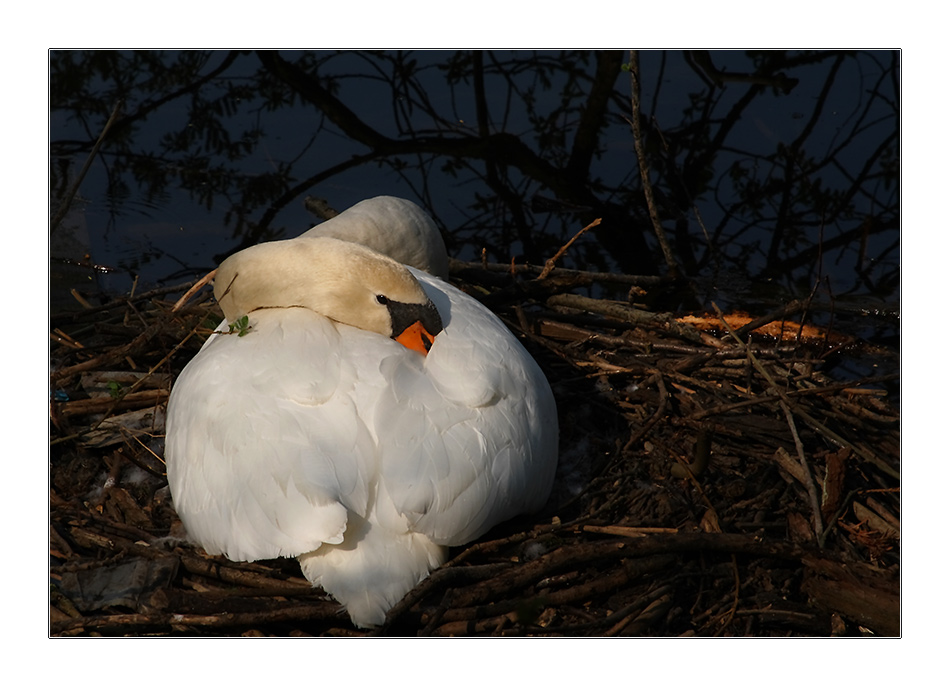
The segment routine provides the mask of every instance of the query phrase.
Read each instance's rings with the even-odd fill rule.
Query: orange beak
[[[393,339],[409,349],[426,356],[431,347],[435,337],[431,334],[427,330],[419,320],[410,325],[400,334]]]

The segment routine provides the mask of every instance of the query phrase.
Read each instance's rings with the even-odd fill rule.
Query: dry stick
[[[137,390],[156,370],[167,362],[197,331],[201,327],[201,323],[195,325],[189,333],[167,354],[157,363],[152,367],[130,387],[127,393],[131,393]]]
[[[734,534],[681,532],[676,534],[656,534],[652,536],[632,539],[620,538],[580,543],[573,546],[563,546],[484,581],[473,587],[458,589],[455,604],[460,608],[487,603],[499,595],[510,594],[566,569],[577,569],[579,565],[602,565],[610,561],[623,558],[639,558],[660,553],[671,553],[712,551],[799,560],[806,556],[837,561],[837,557],[806,549],[796,544],[765,539],[759,536]]]
[[[126,306],[134,302],[153,299],[158,296],[174,293],[193,286],[195,282],[193,281],[172,286],[162,287],[151,290],[134,297],[126,296],[121,297],[102,305],[91,307],[87,310],[72,312],[59,313],[50,317],[51,323],[71,322],[81,319],[86,319],[93,314]]]
[[[655,412],[647,422],[643,424],[639,430],[632,435],[621,450],[621,454],[625,453],[640,441],[665,414],[667,410],[669,401],[669,394],[663,381],[663,373],[657,369],[647,383],[655,378],[659,395],[659,403]],[[609,465],[609,463],[601,471],[602,474]]]
[[[58,381],[76,374],[100,367],[101,365],[108,364],[129,354],[146,343],[159,332],[162,327],[162,323],[156,323],[144,330],[131,341],[94,358],[71,366],[57,370],[51,374],[51,381],[54,385]]]
[[[388,612],[385,624],[375,630],[371,634],[381,634],[392,621],[446,581],[452,581],[462,576],[480,579],[482,569],[488,570],[489,566],[478,566],[479,570],[473,570],[471,566],[463,568],[459,565],[476,553],[495,550],[503,546],[519,543],[530,538],[536,538],[557,529],[560,525],[550,524],[536,527],[529,531],[523,531],[501,539],[474,543],[446,563],[414,588]],[[507,568],[507,564],[499,564],[497,570],[491,568],[491,576]]]
[[[469,623],[476,621],[474,630],[478,632],[480,623],[484,627],[485,620],[480,620],[490,613],[496,617],[488,620],[489,624],[511,612],[516,612],[510,620],[517,620],[517,611],[522,602],[518,595],[512,598],[502,589],[494,589],[481,602],[474,604],[462,604],[458,602],[464,592],[477,593],[478,589],[469,588],[447,596],[447,602],[442,605],[447,606],[443,612],[440,607],[440,626],[435,626],[433,622],[433,633],[446,634],[460,634],[470,632]],[[606,565],[598,574],[579,583],[560,590],[546,590],[533,598],[547,607],[553,607],[582,602],[587,599],[626,587],[630,581],[631,575],[626,565],[607,570]],[[536,580],[543,579],[543,575],[528,582],[527,587],[536,584]],[[490,579],[476,586],[491,584]],[[669,564],[664,562],[663,568]]]
[[[629,451],[642,440],[665,415],[669,406],[669,394],[663,381],[663,371],[653,369],[650,377],[644,383],[644,387],[654,381],[656,382],[659,399],[658,407],[652,416],[635,432],[629,438],[616,457],[606,462],[597,473],[591,479],[588,488],[575,495],[560,507],[565,509],[581,498],[598,479],[602,478],[615,463],[617,457],[621,457]],[[611,507],[623,497],[623,493],[615,490],[603,503],[597,506],[596,511],[603,511]]]
[[[630,54],[631,92],[632,126],[635,149],[637,155],[644,194],[653,226],[670,273],[678,275],[678,266],[659,219],[649,175],[650,171],[643,145],[640,118],[640,80],[638,51],[631,50]]]
[[[76,289],[72,288],[70,291],[71,294],[78,303],[86,310],[92,309],[92,307],[86,299],[82,297]]]
[[[599,218],[593,221],[574,235],[569,241],[560,248],[554,256],[546,261],[545,265],[537,279],[539,281],[545,279],[553,270],[557,261],[562,257],[576,240],[590,229],[599,225],[603,221]]]
[[[50,339],[57,342],[77,350],[84,349],[85,347],[60,329],[56,328],[50,334]]]
[[[225,562],[221,560],[196,553],[188,553],[180,552],[179,557],[185,570],[192,574],[241,586],[255,589],[264,588],[279,588],[286,591],[293,591],[313,593],[313,586],[305,580],[296,578],[283,580],[269,576],[266,571],[255,565],[260,571],[256,572],[251,566],[229,561]]]
[[[646,557],[637,564],[624,560],[619,568],[600,570],[599,574],[563,589],[545,591],[534,598],[548,608],[582,603],[586,600],[626,587],[633,578],[670,566],[670,557],[662,556]],[[462,634],[471,632],[470,624],[474,622],[476,632],[487,629],[486,625],[496,621],[501,617],[507,617],[514,622],[518,620],[518,608],[522,601],[517,598],[498,598],[499,595],[492,595],[486,603],[473,606],[447,608],[442,615],[441,625],[437,627],[433,625],[434,632],[442,634]],[[487,613],[492,613],[496,617],[483,619]]]
[[[669,277],[653,275],[632,275],[621,273],[597,272],[560,267],[556,269],[557,275],[580,279],[586,282],[602,282],[641,286],[652,286],[670,283],[674,280]],[[479,269],[490,272],[502,272],[511,273],[512,269],[517,273],[528,273],[539,274],[545,269],[540,266],[529,264],[517,264],[513,266],[509,263],[466,262],[450,258],[450,271],[454,273],[468,269]]]
[[[83,180],[107,135],[112,125],[118,117],[122,107],[123,102],[120,100],[115,106],[101,133],[93,147],[78,175],[69,189],[64,198],[59,209],[51,222],[51,231],[55,229],[63,219],[68,211],[72,201],[76,194]]]
[[[327,200],[307,195],[304,200],[304,207],[317,217],[324,221],[331,219],[340,213],[330,206]]]
[[[850,393],[879,393],[879,390],[871,389],[858,389],[853,387],[865,384],[879,383],[899,378],[897,373],[873,377],[810,388],[793,390],[785,393],[789,397],[811,396],[846,390]],[[775,403],[780,397],[764,397],[760,396],[738,402],[720,405],[695,412],[686,417],[691,420],[700,420],[715,415],[723,414],[745,407],[767,403]]]
[[[162,479],[166,479],[166,473],[157,471],[150,466],[146,464],[135,456],[133,452],[129,452],[124,455],[125,459],[146,472]],[[155,460],[163,465],[165,464],[164,460],[150,448],[136,435],[131,435],[130,438],[137,442],[143,449],[152,455]]]
[[[723,622],[713,635],[715,637],[721,636],[733,621],[738,607],[741,588],[741,583],[736,555],[733,553],[731,556],[734,578],[734,589],[733,602],[728,612],[710,620],[707,626],[713,622],[721,618]]]
[[[792,412],[785,401],[781,399],[780,404],[784,413],[794,440],[800,464],[807,478],[805,485],[813,515],[813,527],[820,547],[822,534],[824,528],[821,517],[821,509],[816,487],[804,451],[804,447],[797,430]]]
[[[127,614],[98,617],[85,617],[73,620],[50,623],[51,634],[55,635],[72,632],[84,632],[101,631],[129,633],[134,630],[140,632],[145,630],[170,628],[182,631],[192,631],[199,628],[216,630],[261,624],[296,622],[308,622],[332,619],[336,615],[338,606],[329,604],[297,605],[260,612],[226,613],[211,615],[160,613]]]
[[[716,252],[710,236],[696,204],[679,171],[675,165],[671,165],[674,175],[679,182],[684,195],[688,198],[694,214],[706,240],[708,246],[714,257],[716,256]],[[655,132],[665,153],[670,154],[670,149],[662,130],[655,116],[651,118]]]
[[[771,378],[756,358],[752,355],[752,362],[768,381],[776,392],[789,406],[792,411],[814,429],[838,446],[849,448],[862,458],[875,466],[889,476],[899,480],[900,473],[877,456],[867,451],[836,433],[797,405],[791,403],[787,395]],[[714,302],[713,306],[722,317],[722,314]],[[740,345],[746,346],[740,339]]]
[[[212,270],[193,285],[172,307],[171,312],[176,312],[182,308],[193,295],[211,281],[212,281],[216,273],[216,270]]]
[[[798,300],[793,300],[784,306],[751,321],[736,330],[736,335],[740,337],[770,323],[780,318],[783,320],[789,316],[803,311],[808,305]],[[724,340],[730,338],[731,334],[727,333],[721,338]]]
[[[571,625],[562,625],[557,628],[558,636],[579,636],[595,632],[604,627],[609,628],[603,632],[602,636],[611,636],[611,632],[615,629],[619,632],[631,621],[637,622],[655,602],[670,594],[672,587],[668,585],[663,585],[657,589],[638,597],[630,604],[606,617],[597,618],[588,622]]]
[[[599,534],[606,534],[631,538],[642,537],[657,533],[674,534],[678,533],[679,529],[675,528],[655,527],[636,527],[612,525],[605,526],[589,525],[584,525],[580,528],[585,532]]]
[[[631,324],[653,326],[664,329],[673,335],[694,343],[702,343],[718,349],[723,348],[723,344],[717,339],[688,325],[682,324],[669,314],[644,311],[625,304],[586,297],[576,294],[557,294],[548,298],[545,303],[550,307],[562,306],[599,314]]]
[[[786,416],[796,447],[803,472],[806,479],[804,484],[813,513],[813,525],[816,534],[816,538],[820,539],[823,527],[821,518],[820,505],[813,476],[804,453],[804,448],[795,426],[791,411],[792,404],[788,397],[753,353],[751,347],[747,346],[728,324],[717,304],[713,301],[712,305],[724,326],[741,346],[745,348],[750,362],[762,376],[780,398],[780,404]]]
[[[611,627],[603,633],[604,637],[616,636],[632,623],[647,615],[672,592],[672,588],[669,584],[663,586],[647,595],[639,598],[634,602],[605,618],[601,622],[608,621]]]
[[[164,389],[152,389],[139,392],[125,392],[118,401],[120,405],[114,406],[116,399],[109,397],[87,398],[65,402],[61,407],[61,411],[64,417],[91,415],[111,409],[117,409],[126,410],[153,406],[167,398],[169,392]]]
[[[479,580],[490,579],[510,569],[508,563],[496,563],[487,565],[471,566],[445,567],[440,568],[420,583],[388,611],[386,619],[383,625],[370,631],[368,636],[381,636],[393,621],[439,587],[453,585],[457,587],[469,580]],[[441,612],[437,612],[438,618],[447,609],[442,607]]]
[[[138,389],[155,371],[167,361],[195,334],[202,324],[199,323],[161,360],[150,369],[136,382],[130,387],[127,393],[131,393]],[[50,441],[50,446],[77,438],[94,431],[107,419],[111,416],[112,412],[118,407],[124,397],[119,397],[96,424],[72,435],[55,439]],[[154,325],[149,329],[154,328],[156,333],[161,325]],[[79,365],[69,369],[75,370],[81,366]]]

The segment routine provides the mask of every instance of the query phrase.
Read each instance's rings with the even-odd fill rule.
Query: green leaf
[[[113,380],[112,380],[107,383],[110,395],[113,399],[118,400],[124,395],[121,387],[119,383]]]
[[[238,319],[234,322],[229,324],[229,334],[237,333],[238,337],[242,337],[249,333],[250,330],[248,316],[246,315]]]

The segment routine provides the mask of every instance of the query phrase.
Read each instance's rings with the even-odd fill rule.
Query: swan
[[[191,539],[211,554],[242,561],[296,556],[305,577],[342,603],[355,626],[366,628],[382,625],[388,610],[447,558],[447,547],[468,543],[507,519],[542,508],[551,490],[557,461],[557,413],[552,391],[536,362],[494,313],[444,280],[373,249],[391,242],[399,257],[436,270],[448,259],[426,254],[442,243],[432,219],[408,200],[381,198],[363,202],[346,212],[299,237],[252,246],[227,258],[216,271],[214,292],[226,318],[176,380],[168,402],[165,459],[173,503]],[[399,235],[382,240],[380,231]]]
[[[380,196],[361,201],[337,216],[323,222],[304,233],[302,237],[330,237],[360,244],[370,248],[399,262],[427,272],[444,280],[448,281],[448,258],[443,240],[434,222],[424,210],[414,203],[405,199],[388,196]]]

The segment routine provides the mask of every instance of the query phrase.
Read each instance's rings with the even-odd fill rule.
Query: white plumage
[[[320,224],[304,233],[302,237],[330,237],[364,245],[403,264],[425,271],[444,280],[448,280],[448,258],[444,243],[437,228],[432,220],[422,208],[408,200],[387,196],[381,196],[362,201],[348,209],[343,213]]]
[[[295,555],[306,577],[341,601],[357,626],[378,626],[395,603],[446,559],[446,547],[469,542],[505,519],[541,508],[550,493],[557,460],[557,414],[552,393],[538,365],[497,317],[470,297],[429,273],[400,265],[360,246],[336,240],[348,236],[378,247],[370,235],[412,226],[412,247],[404,229],[391,243],[410,250],[396,255],[435,270],[447,262],[435,225],[416,205],[396,198],[367,200],[327,223],[332,231],[321,235],[320,226],[298,239],[259,246],[228,259],[217,272],[215,291],[228,318],[176,380],[167,411],[166,463],[175,506],[191,537],[208,552],[243,561]],[[374,324],[382,308],[394,313],[394,302],[425,309],[427,298],[438,311],[443,328],[425,356],[392,340],[397,333]],[[245,313],[250,320],[247,335],[227,334],[229,323]]]

